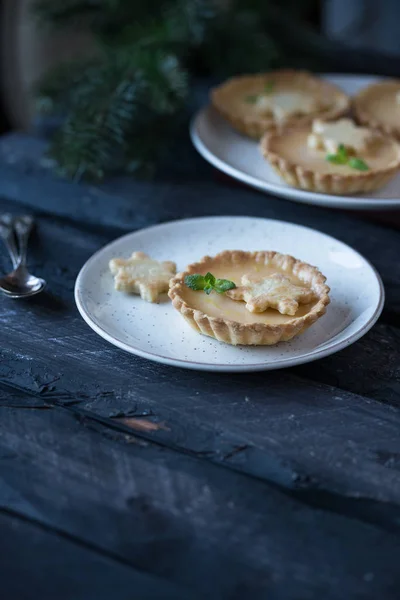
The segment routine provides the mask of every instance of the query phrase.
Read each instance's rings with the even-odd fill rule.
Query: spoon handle
[[[17,268],[19,261],[19,253],[15,241],[13,226],[14,224],[14,219],[12,215],[8,213],[0,215],[0,237],[3,241],[8,251],[13,264],[13,268]]]
[[[19,248],[18,266],[24,267],[26,265],[26,261],[28,245],[28,241],[33,225],[33,217],[26,215],[22,215],[24,216],[17,217],[14,222],[14,229],[17,237]]]

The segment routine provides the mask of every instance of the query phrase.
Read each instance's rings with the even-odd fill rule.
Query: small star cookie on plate
[[[114,277],[115,288],[116,290],[140,295],[142,299],[148,302],[157,302],[160,294],[168,291],[170,279],[176,274],[176,263],[169,261],[160,262],[152,259],[146,254],[142,252],[134,252],[129,259],[115,258],[110,261],[109,266],[111,272]]]
[[[281,314],[294,315],[298,309],[299,304],[307,304],[315,299],[315,295],[311,289],[293,284],[289,278],[279,273],[275,273],[265,277],[260,277],[255,274],[244,274],[241,279],[242,286],[236,288],[229,291],[225,294],[234,300],[242,300],[246,302],[246,308],[253,313],[259,313],[263,312],[268,308],[277,309]]]

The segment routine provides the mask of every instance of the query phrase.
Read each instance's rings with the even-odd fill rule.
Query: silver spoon
[[[7,214],[0,217],[0,236],[8,250],[13,264],[14,270],[9,274],[0,279],[0,290],[10,297],[15,298],[20,298],[32,296],[42,291],[47,283],[44,280],[29,273],[26,266],[26,259],[28,242],[29,236],[33,226],[33,218],[30,216],[22,216],[14,219],[11,215]],[[15,244],[14,231],[17,237],[19,246],[19,253]]]

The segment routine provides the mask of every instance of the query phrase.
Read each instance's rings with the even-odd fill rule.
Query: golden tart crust
[[[400,168],[400,146],[395,140],[373,131],[375,140],[373,153],[369,156],[362,156],[371,167],[366,171],[360,171],[353,169],[346,165],[336,165],[325,160],[327,152],[309,149],[307,143],[308,136],[311,132],[311,125],[301,127],[286,128],[263,137],[260,143],[260,151],[278,175],[291,186],[313,192],[340,195],[354,194],[373,191],[384,186],[396,175]]]
[[[328,120],[337,118],[348,112],[350,105],[350,98],[334,85],[305,71],[289,70],[278,70],[263,74],[237,76],[232,78],[212,89],[210,94],[211,102],[215,109],[236,129],[247,136],[258,139],[265,133],[281,127],[282,123],[272,116],[264,116],[254,110],[254,106],[247,104],[245,100],[246,96],[253,94],[262,94],[265,86],[271,83],[273,87],[271,93],[278,92],[297,92],[302,93],[316,100],[318,104],[316,110],[307,114],[292,115],[285,118],[284,124],[289,126],[309,123],[315,118],[320,118]]]
[[[361,90],[353,99],[353,108],[355,116],[358,122],[369,127],[377,129],[400,140],[400,80],[390,79],[369,86]]]
[[[325,283],[326,279],[318,269],[291,256],[272,251],[247,252],[238,250],[226,250],[213,257],[205,256],[199,262],[189,265],[184,272],[179,273],[171,280],[169,294],[175,309],[178,310],[195,331],[232,345],[272,345],[282,341],[288,341],[305,330],[324,314],[329,303],[329,288]],[[265,270],[271,273],[279,272],[308,287],[314,292],[315,301],[310,305],[304,306],[297,316],[282,315],[273,309],[268,310],[271,317],[259,313],[255,315],[246,310],[244,303],[227,298],[223,301],[231,304],[227,306],[237,309],[239,304],[244,315],[245,322],[230,317],[228,308],[219,309],[223,314],[196,307],[195,298],[202,302],[211,302],[210,307],[218,300],[218,295],[206,297],[204,292],[194,292],[188,289],[184,282],[185,276],[197,273],[205,274],[209,271],[219,277],[225,274],[230,279],[233,272],[244,274],[251,266],[257,270]],[[237,276],[235,283],[241,284]]]

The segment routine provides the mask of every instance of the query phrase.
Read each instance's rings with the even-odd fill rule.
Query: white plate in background
[[[353,196],[338,196],[311,192],[291,187],[284,182],[274,171],[260,153],[258,142],[244,136],[237,132],[209,105],[200,110],[194,118],[191,124],[190,131],[192,142],[201,155],[214,166],[225,173],[257,189],[299,202],[335,208],[342,208],[366,210],[400,209],[400,174],[380,190],[366,194],[361,194]],[[375,77],[355,75],[327,75],[323,77],[341,88],[349,95],[353,95],[366,86],[380,79]]]

